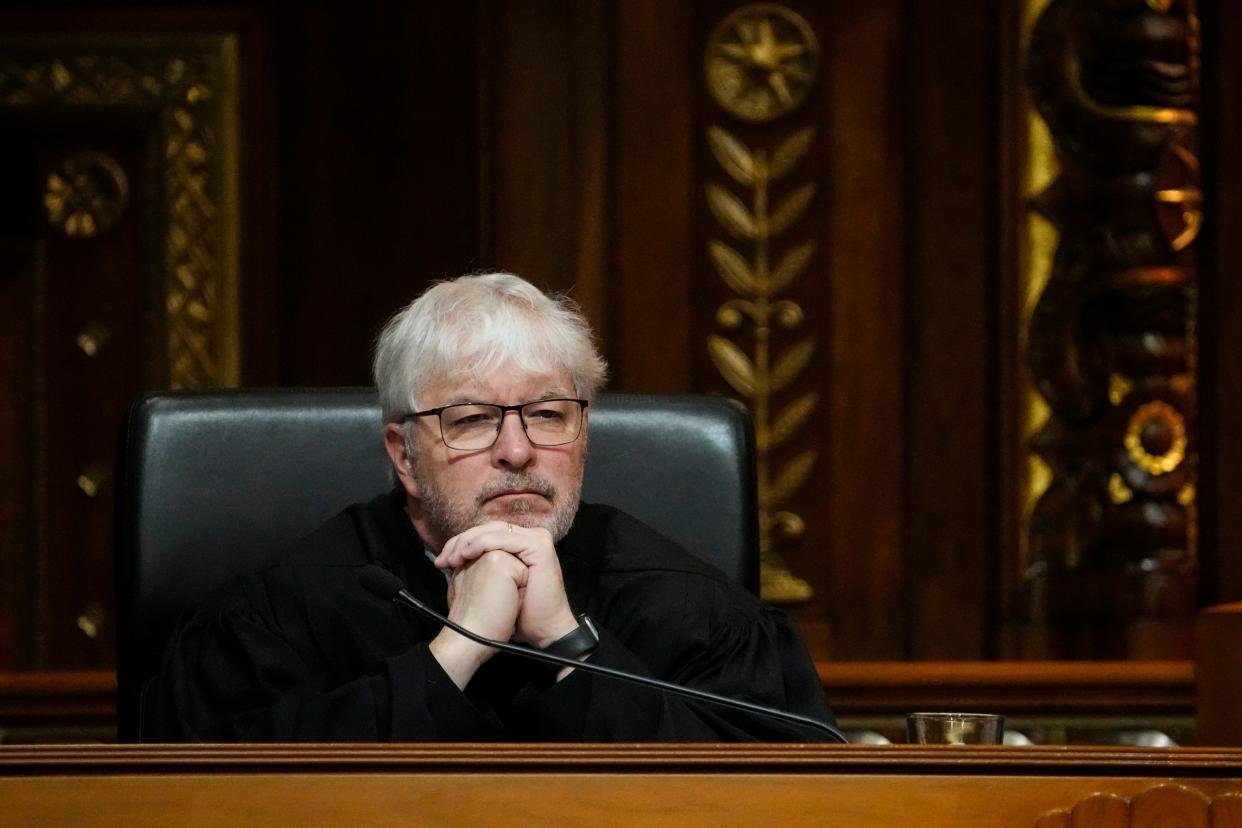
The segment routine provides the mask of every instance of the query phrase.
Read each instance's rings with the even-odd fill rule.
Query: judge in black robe
[[[576,670],[557,681],[553,668],[500,652],[480,668],[463,691],[451,681],[427,647],[440,626],[405,607],[379,599],[358,583],[359,572],[374,563],[399,575],[413,595],[446,614],[446,574],[434,567],[406,512],[401,489],[349,508],[260,571],[242,578],[178,626],[166,652],[162,672],[148,698],[157,738],[172,741],[807,741],[825,738],[816,730]],[[786,618],[636,519],[609,507],[582,503],[569,533],[556,546],[570,605],[593,618],[601,634],[592,662],[780,708],[832,723],[819,680],[804,647]]]

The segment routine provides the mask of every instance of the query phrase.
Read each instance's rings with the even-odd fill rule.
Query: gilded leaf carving
[[[732,342],[720,336],[713,335],[708,338],[709,353],[718,370],[734,389],[747,396],[753,396],[755,389],[755,368],[750,359]]]
[[[808,126],[796,132],[783,142],[775,151],[772,156],[769,169],[770,176],[773,180],[778,179],[788,174],[800,161],[812,144],[816,129]]]
[[[769,432],[766,447],[775,448],[783,443],[804,425],[806,421],[816,408],[818,401],[818,394],[812,392],[800,396],[783,409],[776,417]]]
[[[785,253],[777,264],[770,277],[769,290],[773,293],[779,293],[787,287],[804,272],[816,249],[816,241],[811,240],[796,246]]]
[[[778,473],[768,492],[769,503],[779,503],[786,500],[800,489],[808,477],[815,463],[817,455],[815,451],[809,450],[797,455]]]
[[[801,216],[815,195],[816,189],[815,183],[807,183],[802,186],[780,204],[772,213],[769,229],[772,236],[778,236]]]
[[[724,170],[739,183],[748,186],[755,182],[755,168],[754,157],[744,145],[721,128],[712,126],[708,130],[708,141],[714,156]]]
[[[815,347],[815,337],[811,336],[790,347],[778,358],[773,366],[770,381],[770,388],[773,393],[778,392],[794,380],[806,366],[814,353]]]
[[[722,242],[713,240],[709,244],[709,254],[718,273],[730,288],[742,295],[753,296],[757,289],[756,282],[751,267],[744,257],[735,250]]]
[[[805,523],[799,515],[788,511],[779,511],[773,517],[773,528],[785,538],[794,539],[802,536],[805,532]]]
[[[717,220],[736,237],[752,239],[758,234],[755,220],[741,201],[718,185],[709,183],[707,193],[708,204]]]
[[[706,246],[712,266],[734,295],[717,309],[716,320],[723,329],[734,330],[753,322],[745,341],[753,350],[722,336],[708,336],[709,358],[729,386],[751,401],[759,460],[758,486],[761,505],[760,549],[763,558],[761,592],[765,599],[780,603],[805,601],[814,593],[810,585],[787,570],[773,546],[774,541],[799,538],[806,528],[798,515],[780,509],[782,501],[804,484],[817,456],[812,449],[798,454],[777,475],[771,452],[775,447],[792,445],[795,435],[803,433],[819,402],[818,394],[803,390],[778,406],[774,396],[802,376],[815,353],[816,339],[810,335],[791,345],[784,340],[785,333],[801,327],[805,317],[799,304],[781,293],[805,274],[817,249],[816,240],[793,241],[776,249],[776,239],[804,217],[818,190],[815,182],[789,183],[781,188],[782,199],[773,198],[772,182],[789,179],[809,153],[817,134],[815,127],[805,126],[787,133],[772,146],[750,147],[718,126],[706,130],[710,152],[729,178],[707,183],[705,194],[711,214],[733,238],[709,239]],[[730,180],[746,189],[741,194]]]

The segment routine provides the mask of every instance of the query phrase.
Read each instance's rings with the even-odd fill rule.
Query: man
[[[391,493],[349,508],[260,571],[241,580],[177,628],[154,692],[158,729],[170,740],[635,741],[805,740],[822,738],[818,731],[679,697],[568,667],[558,669],[496,651],[367,592],[357,580],[364,566],[377,564],[395,573],[414,595],[476,634],[758,702],[831,722],[816,673],[787,620],[640,522],[612,508],[579,503],[592,399],[607,373],[584,319],[567,300],[549,297],[512,274],[485,274],[437,284],[388,322],[378,341],[374,369],[385,421],[384,440],[399,486]]]

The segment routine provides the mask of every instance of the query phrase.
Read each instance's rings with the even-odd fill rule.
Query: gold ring
[[[507,532],[512,534],[513,528],[513,527],[511,523],[506,523]]]

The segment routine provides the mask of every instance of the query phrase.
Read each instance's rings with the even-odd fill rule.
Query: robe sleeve
[[[373,668],[347,680],[338,679],[326,664],[318,662],[305,630],[285,630],[243,594],[188,618],[179,626],[166,651],[161,675],[148,692],[156,739],[183,742],[404,741],[495,741],[505,737],[495,714],[479,710],[454,684],[422,642],[396,655],[378,660]]]
[[[676,617],[652,618],[639,625],[624,624],[620,636],[602,628],[600,645],[590,659],[599,664],[781,709],[835,725],[817,674],[801,640],[783,614],[754,601],[737,605],[726,590],[717,590],[713,607],[701,607],[697,601],[685,601]],[[822,741],[830,737],[818,729],[766,716],[699,701],[576,669],[561,681],[522,700],[519,709],[524,726],[543,740],[626,742]]]

